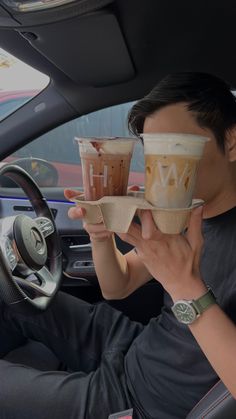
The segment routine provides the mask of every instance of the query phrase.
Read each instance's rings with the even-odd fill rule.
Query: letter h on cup
[[[104,165],[103,172],[103,174],[94,174],[94,169],[93,164],[90,164],[89,176],[90,180],[90,186],[93,187],[94,185],[94,178],[103,178],[103,186],[104,188],[107,187],[108,175],[108,166],[106,165]]]

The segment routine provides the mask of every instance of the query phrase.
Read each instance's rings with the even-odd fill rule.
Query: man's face
[[[145,119],[144,128],[144,133],[181,133],[202,135],[211,139],[206,145],[203,156],[199,164],[199,166],[194,193],[194,197],[203,199],[206,202],[213,202],[224,191],[225,187],[230,180],[229,165],[227,155],[222,152],[217,145],[216,140],[212,132],[208,129],[199,127],[194,117],[194,113],[187,111],[187,105],[183,103],[180,104],[170,105],[159,110]]]

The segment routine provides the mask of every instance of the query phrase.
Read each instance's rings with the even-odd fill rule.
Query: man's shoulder
[[[208,231],[215,228],[222,227],[222,232],[224,232],[227,226],[231,226],[234,227],[235,225],[235,230],[232,230],[232,234],[235,233],[236,235],[236,206],[235,206],[224,212],[203,220],[203,230]]]

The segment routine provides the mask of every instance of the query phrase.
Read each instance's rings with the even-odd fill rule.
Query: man
[[[200,73],[182,73],[171,75],[162,80],[149,95],[134,105],[129,117],[130,125],[135,133],[148,132],[180,132],[203,135],[212,138],[207,145],[198,173],[195,196],[205,200],[203,216],[204,249],[201,257],[202,241],[201,228],[202,208],[193,211],[187,235],[164,235],[155,227],[150,212],[142,212],[140,225],[132,224],[128,233],[121,236],[136,248],[124,256],[117,251],[112,232],[106,231],[103,224],[85,226],[90,235],[96,271],[103,295],[107,299],[124,298],[153,277],[162,284],[165,290],[164,306],[160,318],[152,319],[146,327],[131,321],[104,303],[93,306],[59,293],[49,310],[44,314],[31,318],[16,314],[2,306],[0,337],[0,351],[2,356],[26,336],[44,342],[73,372],[42,372],[0,361],[0,415],[4,418],[58,418],[107,418],[109,414],[134,407],[134,418],[172,419],[184,417],[220,376],[235,398],[236,394],[234,354],[236,350],[236,329],[230,318],[235,322],[233,305],[236,301],[236,260],[233,255],[236,239],[236,102],[227,85],[216,77]],[[183,301],[178,305],[179,300],[195,300],[202,303],[205,309],[198,317],[192,305]],[[84,209],[74,208],[69,211],[69,217],[76,219],[84,217]],[[73,195],[73,191],[66,191],[67,199]],[[183,317],[187,324],[182,323]]]

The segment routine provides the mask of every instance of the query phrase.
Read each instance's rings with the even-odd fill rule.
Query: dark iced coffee
[[[130,164],[135,140],[131,139],[120,138],[110,139],[85,139],[81,138],[76,140],[78,141],[82,166],[83,182],[85,200],[93,201],[101,198],[104,196],[121,196],[126,195],[128,183]]]

